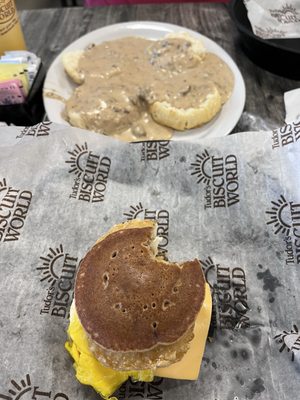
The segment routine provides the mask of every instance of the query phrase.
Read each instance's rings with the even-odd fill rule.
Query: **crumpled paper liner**
[[[243,0],[248,12],[248,18],[252,27],[253,33],[263,39],[300,38],[300,0],[292,0],[288,1],[276,0],[271,1],[267,0]]]
[[[160,252],[172,260],[180,261],[197,257],[201,260],[213,295],[214,305],[212,324],[199,379],[194,382],[158,379],[151,383],[126,382],[117,394],[119,399],[173,399],[230,400],[259,399],[269,400],[297,399],[299,395],[300,349],[299,293],[300,235],[300,174],[299,170],[300,142],[300,124],[296,122],[270,132],[243,133],[198,143],[160,141],[147,143],[127,144],[83,130],[48,123],[26,128],[9,127],[1,128],[0,156],[0,340],[2,344],[1,361],[0,399],[15,400],[20,398],[29,399],[75,400],[100,398],[94,391],[76,381],[71,359],[64,349],[69,309],[72,299],[75,273],[81,259],[97,239],[113,225],[130,218],[152,218],[157,220],[161,238]]]

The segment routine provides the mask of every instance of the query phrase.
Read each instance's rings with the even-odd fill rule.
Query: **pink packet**
[[[10,79],[12,80],[8,80],[1,82],[0,83],[0,105],[7,105],[20,104],[24,102],[25,101],[25,97],[22,90],[22,82],[18,79]]]

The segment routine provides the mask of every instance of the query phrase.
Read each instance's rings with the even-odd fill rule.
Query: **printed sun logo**
[[[46,257],[40,257],[40,258],[43,262],[43,266],[41,267],[37,267],[37,270],[41,271],[42,276],[40,280],[41,282],[46,280],[52,285],[54,285],[56,281],[59,277],[55,270],[58,269],[57,265],[59,265],[61,270],[63,263],[63,259],[60,258],[64,258],[65,253],[64,255],[63,247],[61,244],[59,247],[55,249],[49,248],[49,252]]]
[[[212,278],[215,272],[216,266],[213,261],[211,257],[208,257],[205,261],[201,260],[201,264],[203,268],[204,274],[207,282],[211,288],[212,290],[214,286],[213,283],[213,278]]]
[[[7,191],[8,188],[7,183],[5,178],[4,177],[1,181],[0,179],[0,193],[3,191]]]
[[[272,201],[273,206],[270,210],[266,211],[266,214],[270,216],[270,218],[268,222],[267,220],[267,224],[273,224],[275,230],[274,233],[277,234],[280,232],[288,236],[290,232],[291,225],[290,221],[286,221],[291,218],[288,216],[288,212],[290,207],[289,203],[286,200],[283,195],[281,195],[277,202]]]
[[[19,384],[14,380],[11,380],[11,382],[12,388],[8,390],[9,395],[0,394],[0,399],[9,400],[17,400],[21,398],[24,394],[28,392],[32,389],[31,382],[29,374],[27,374],[25,379],[22,379]]]
[[[291,352],[291,360],[294,361],[295,357],[295,356],[300,349],[300,335],[298,329],[296,325],[293,325],[293,329],[290,332],[284,331],[273,338],[277,343],[282,344],[279,350],[280,354],[286,348],[287,352]]]
[[[275,37],[284,37],[286,36],[286,32],[282,30],[276,29],[270,28],[272,27],[262,28],[255,25],[255,33],[259,36],[264,39],[271,39]]]
[[[123,214],[127,219],[128,220],[132,220],[137,218],[139,214],[143,212],[144,210],[144,209],[141,202],[135,206],[130,206],[130,211],[126,213],[123,213]]]
[[[198,178],[197,183],[201,183],[202,182],[207,185],[209,185],[210,184],[211,176],[207,170],[208,169],[207,164],[207,163],[210,159],[210,158],[209,154],[206,149],[201,155],[197,154],[196,157],[196,162],[190,164],[193,168],[193,172],[191,172],[191,175],[196,175]]]
[[[79,177],[80,177],[83,171],[86,164],[88,149],[87,143],[85,141],[84,145],[81,145],[81,146],[77,144],[75,145],[75,149],[72,151],[68,151],[68,152],[71,156],[69,160],[65,161],[68,164],[70,164],[70,168],[69,173],[74,173]]]
[[[299,21],[298,14],[297,10],[291,5],[286,4],[280,9],[275,9],[269,10],[272,17],[273,17],[278,20],[277,21],[282,23],[285,24],[290,23],[294,23]]]

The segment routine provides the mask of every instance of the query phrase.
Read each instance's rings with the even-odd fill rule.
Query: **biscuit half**
[[[191,45],[190,49],[194,56],[196,56],[195,55],[199,57],[199,59],[203,59],[205,55],[206,50],[201,40],[200,39],[196,39],[193,37],[188,33],[184,31],[180,31],[182,32],[171,33],[167,34],[165,38],[178,39],[182,39],[187,41],[191,43]]]
[[[68,75],[74,82],[78,84],[82,84],[84,81],[84,74],[80,72],[79,65],[79,61],[84,52],[83,50],[79,50],[75,51],[69,52],[63,54],[62,56],[62,60],[63,66],[65,70]],[[74,125],[77,126],[79,125]]]
[[[160,124],[167,126],[179,131],[183,131],[189,129],[202,125],[209,121],[218,113],[221,108],[221,97],[216,87],[213,85],[211,90],[203,100],[199,101],[199,105],[197,106],[186,108],[178,108],[165,101],[161,102],[156,102],[150,105],[150,112],[154,120]]]

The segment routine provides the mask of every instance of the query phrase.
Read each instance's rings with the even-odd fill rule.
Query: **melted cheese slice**
[[[164,368],[160,368],[155,371],[155,376],[176,379],[197,380],[199,375],[202,360],[209,328],[211,318],[212,306],[212,302],[209,285],[206,282],[205,297],[203,304],[195,322],[194,333],[194,337],[190,344],[190,348],[180,361],[171,365],[171,366]]]
[[[176,379],[196,380],[198,377],[207,337],[211,316],[212,303],[209,285],[206,283],[205,297],[204,302],[198,315],[195,322],[194,337],[190,344],[190,348],[181,361],[177,362],[166,368],[160,368],[155,371],[117,371],[106,367],[96,360],[89,349],[88,342],[84,329],[81,325],[73,302],[70,315],[70,324],[68,330],[69,340],[66,342],[65,347],[74,360],[74,367],[76,371],[76,378],[83,384],[90,385],[105,398],[111,400],[116,399],[110,397],[121,385],[124,382],[130,377],[137,381],[152,381],[154,376]]]

